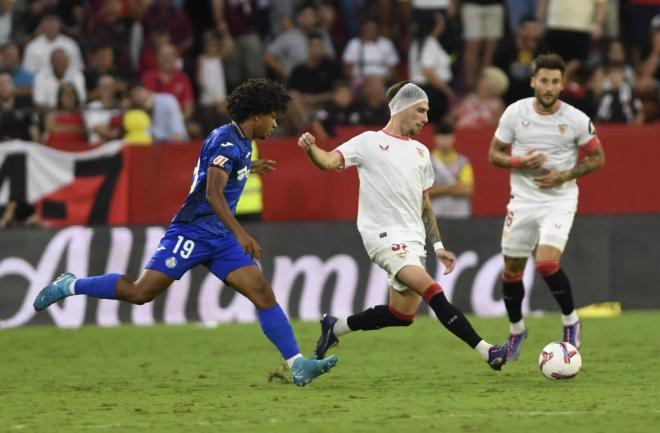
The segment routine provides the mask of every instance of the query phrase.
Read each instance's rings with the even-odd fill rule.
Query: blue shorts
[[[190,269],[198,265],[203,265],[223,282],[233,270],[252,265],[258,266],[257,262],[244,252],[242,248],[233,235],[216,238],[193,238],[179,229],[169,228],[160,242],[154,254],[145,267],[165,274],[177,280]]]

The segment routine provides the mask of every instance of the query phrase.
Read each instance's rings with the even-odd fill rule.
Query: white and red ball
[[[573,379],[578,373],[581,367],[582,361],[581,356],[577,348],[566,342],[553,342],[544,347],[539,357],[539,368],[545,377],[552,380]]]

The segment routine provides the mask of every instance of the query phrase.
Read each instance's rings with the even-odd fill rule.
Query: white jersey
[[[434,181],[434,174],[428,148],[421,143],[412,139],[393,136],[381,130],[364,132],[336,148],[342,158],[343,167],[357,166],[360,182],[357,226],[368,254],[384,242],[416,241],[425,244],[426,234],[422,218],[423,192],[431,187]]]
[[[594,127],[587,115],[567,103],[561,101],[558,109],[554,113],[544,114],[537,112],[534,106],[535,97],[529,97],[509,105],[501,117],[495,136],[499,141],[512,145],[511,155],[520,157],[530,150],[535,149],[545,154],[547,158],[543,168],[563,171],[573,169],[577,162],[579,148],[587,145],[594,137]],[[515,169],[511,171],[511,191],[512,201],[540,203],[556,200],[577,201],[578,189],[575,179],[568,181],[554,188],[542,189],[536,185],[532,178],[544,174],[543,170]]]

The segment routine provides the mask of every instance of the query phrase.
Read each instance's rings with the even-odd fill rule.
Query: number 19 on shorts
[[[174,255],[175,254],[179,253],[180,256],[185,259],[188,259],[194,250],[195,244],[193,240],[187,239],[180,235],[177,235],[177,242],[173,250]]]

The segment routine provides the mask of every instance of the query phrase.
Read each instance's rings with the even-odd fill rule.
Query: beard
[[[558,95],[556,96],[553,95],[550,103],[545,103],[543,99],[543,95],[537,94],[536,97],[537,102],[543,107],[547,109],[551,109],[558,99]]]

